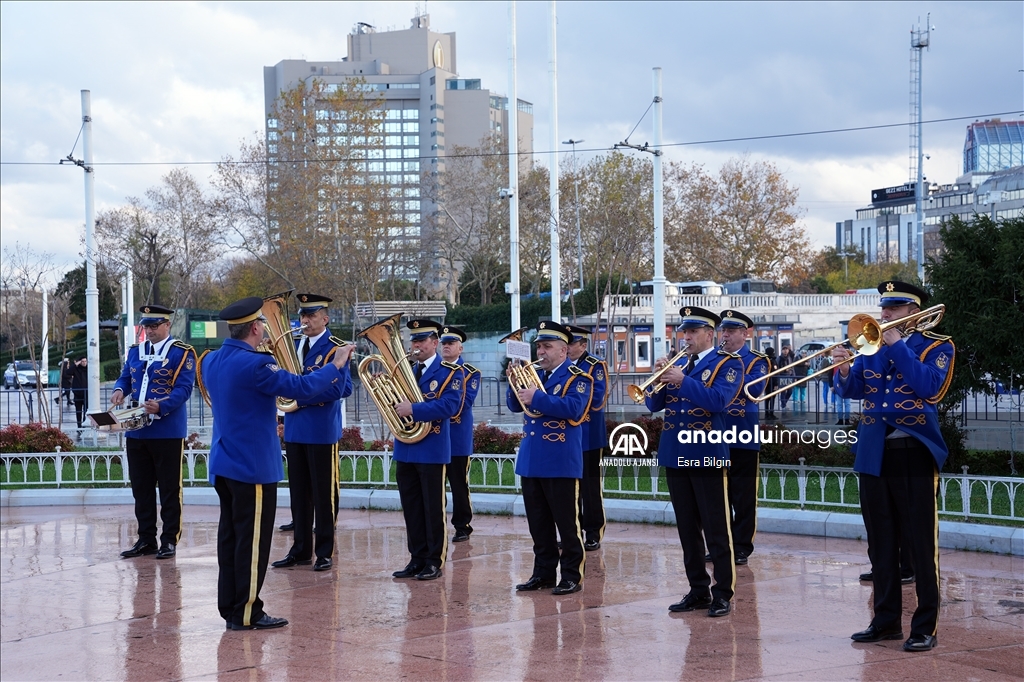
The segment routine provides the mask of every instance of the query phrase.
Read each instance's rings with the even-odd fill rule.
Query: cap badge
[[[727,317],[733,317],[733,312],[730,310],[725,312],[726,316]]]
[[[143,312],[148,314],[149,313],[151,312],[150,308],[148,306],[143,309]]]
[[[691,309],[689,308],[685,308],[684,310],[684,314],[688,316],[691,315]]]
[[[545,329],[547,324],[542,322],[539,326],[539,329]]]
[[[887,292],[891,292],[895,290],[895,286],[893,282],[888,282],[886,285],[886,290]]]
[[[412,327],[415,328],[419,328],[420,324],[417,320],[412,323]]]
[[[304,295],[300,297],[302,302],[307,302],[308,300],[308,296]]]

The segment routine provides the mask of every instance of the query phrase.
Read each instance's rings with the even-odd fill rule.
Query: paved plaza
[[[216,609],[216,507],[185,505],[183,536],[175,560],[121,559],[117,555],[134,541],[135,523],[131,507],[5,507],[0,534],[0,614],[2,621],[0,676],[4,680],[348,679],[517,680],[527,679],[828,680],[1003,680],[1024,677],[1024,558],[943,550],[939,647],[928,653],[906,654],[898,641],[856,645],[848,636],[870,623],[872,587],[857,580],[866,565],[866,544],[855,540],[761,534],[748,566],[740,567],[733,615],[712,620],[703,613],[669,614],[666,607],[686,593],[679,542],[674,526],[610,523],[601,551],[588,553],[584,592],[557,598],[546,592],[517,594],[513,586],[529,577],[533,561],[525,518],[477,515],[471,541],[450,545],[443,578],[430,583],[390,578],[407,560],[403,519],[397,512],[341,510],[334,571],[315,574],[308,566],[270,570],[262,593],[269,614],[290,619],[289,627],[267,631],[226,631]],[[276,531],[271,559],[284,557],[291,537]],[[915,593],[904,587],[906,634]]]

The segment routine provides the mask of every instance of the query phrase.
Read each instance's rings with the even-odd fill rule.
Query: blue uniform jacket
[[[750,442],[744,443],[738,438],[736,443],[730,444],[730,448],[744,449],[756,451],[760,451],[760,444],[754,436],[756,427],[759,423],[759,404],[747,398],[746,393],[742,389],[735,399],[727,408],[725,416],[726,429],[731,429],[734,425],[738,432],[746,432],[750,434]],[[762,377],[769,372],[767,355],[751,350],[745,343],[736,353],[740,358],[744,368],[744,385],[755,379]],[[759,396],[763,393],[767,382],[762,381],[750,388],[751,395]]]
[[[857,431],[857,442],[851,445],[855,458],[854,468],[857,472],[880,476],[886,427],[890,426],[916,437],[929,449],[940,470],[949,453],[940,433],[936,405],[943,397],[952,378],[955,355],[955,348],[950,338],[928,332],[915,333],[891,346],[885,345],[874,355],[858,355],[845,382],[837,373],[834,377],[834,389],[841,398],[862,399],[862,418]]]
[[[329,386],[326,391],[311,398],[304,398],[297,401],[299,410],[285,414],[285,442],[312,444],[335,444],[340,440],[342,433],[342,419],[340,400],[352,394],[352,383],[348,364],[341,370],[342,380]],[[303,360],[303,375],[307,375],[330,364],[336,349],[342,345],[342,341],[325,333],[310,349]]]
[[[464,394],[459,412],[451,418],[450,428],[451,440],[451,456],[470,456],[473,451],[473,436],[474,420],[472,408],[480,388],[481,374],[478,369],[466,363],[460,357],[457,362],[463,370],[461,380]]]
[[[164,439],[185,438],[187,434],[187,404],[193,390],[197,361],[194,349],[185,343],[172,339],[167,342],[171,345],[161,365],[154,363],[149,369],[149,380],[146,398],[159,400],[159,417],[144,428],[127,432],[125,437],[143,439]],[[114,387],[121,390],[126,400],[132,400],[139,403],[143,402],[139,395],[147,364],[140,357],[140,347],[136,345],[129,349],[128,358],[121,374]]]
[[[515,471],[519,476],[553,478],[582,478],[583,472],[582,424],[591,402],[593,390],[592,377],[567,360],[549,376],[544,385],[545,392],[538,391],[534,395],[530,409],[543,415],[536,418],[524,414],[524,436],[519,448]],[[506,397],[507,405],[512,412],[524,412],[516,394],[509,387]]]
[[[653,412],[664,410],[663,430],[658,449],[659,465],[674,468],[704,468],[704,458],[728,461],[730,445],[712,435],[713,430],[723,435],[725,428],[725,410],[742,388],[743,366],[738,356],[721,350],[713,350],[700,360],[677,388],[667,386],[657,393],[647,393],[646,406]],[[689,443],[679,443],[679,433],[690,439]],[[684,367],[688,360],[684,357],[676,363]]]
[[[450,464],[451,449],[450,418],[459,411],[462,401],[462,370],[458,365],[441,361],[438,355],[418,381],[418,385],[426,401],[412,404],[413,418],[416,422],[430,422],[431,427],[427,436],[417,443],[409,444],[395,440],[393,459],[400,462],[435,464]]]
[[[608,446],[608,437],[604,410],[607,398],[607,365],[602,359],[585,352],[575,364],[591,376],[593,383],[593,395],[587,415],[584,417],[582,441],[584,451],[600,449]]]
[[[217,475],[245,483],[262,484],[279,482],[284,476],[280,441],[277,432],[277,396],[299,399],[316,397],[334,384],[344,383],[343,373],[331,365],[307,375],[297,376],[280,368],[271,354],[257,351],[242,341],[227,338],[219,350],[204,354],[199,368],[203,383],[210,398],[214,415],[213,434],[209,464],[209,480],[213,485]]]

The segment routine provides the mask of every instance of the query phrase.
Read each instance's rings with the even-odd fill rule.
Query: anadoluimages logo
[[[646,432],[639,426],[633,423],[625,422],[614,428],[610,436],[611,457],[647,457],[648,439]]]

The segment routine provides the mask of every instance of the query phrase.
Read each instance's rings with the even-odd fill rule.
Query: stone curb
[[[862,518],[856,514],[762,507],[758,509],[757,528],[760,532],[865,540],[866,534]],[[1024,556],[1024,528],[997,526],[940,520],[939,543],[940,548]],[[134,503],[130,489],[125,488],[93,489],[34,489],[0,490],[0,508],[53,506],[130,505]],[[605,499],[605,509],[608,520],[618,522],[675,524],[675,515],[669,502],[621,499]],[[354,489],[341,489],[340,508],[401,511],[398,490]],[[473,510],[478,513],[526,516],[522,495],[485,493],[476,493],[472,495]],[[185,504],[215,506],[219,504],[216,492],[211,488],[184,488],[183,497]],[[289,489],[281,488],[278,493],[278,508],[288,508],[290,504]],[[447,504],[451,507],[450,493]]]

